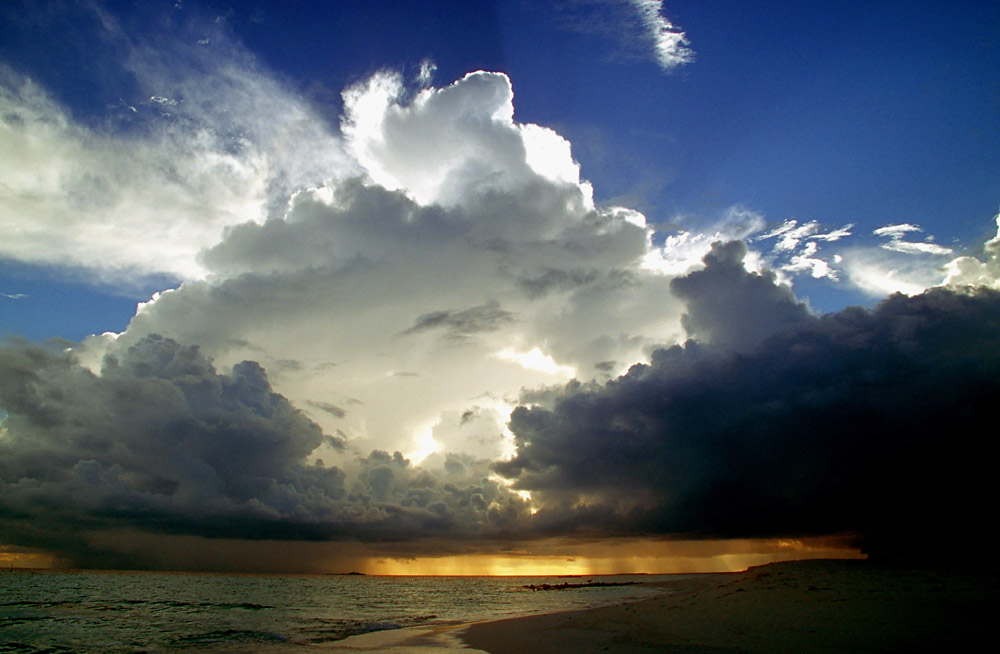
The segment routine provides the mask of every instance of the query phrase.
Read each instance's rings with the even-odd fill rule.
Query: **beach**
[[[997,571],[882,566],[863,561],[805,561],[773,564],[730,574],[711,574],[685,578],[672,585],[670,595],[616,606],[479,623],[464,627],[456,634],[468,647],[494,654],[526,654],[546,652],[770,652],[828,653],[833,652],[928,652],[980,648],[993,634],[992,622],[998,602]]]
[[[138,651],[276,653],[331,651],[400,654],[582,652],[800,652],[804,653],[977,651],[991,638],[1000,577],[995,569],[886,566],[858,560],[817,560],[770,564],[735,573],[667,575],[618,578],[629,585],[607,586],[608,577],[589,585],[588,579],[484,577],[390,577],[185,574],[83,571],[13,572],[0,576],[0,652],[94,651],[125,654]],[[560,586],[565,589],[532,591],[525,586]]]

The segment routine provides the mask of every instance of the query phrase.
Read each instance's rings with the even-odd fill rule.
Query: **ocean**
[[[604,605],[653,596],[666,590],[648,583],[669,580],[670,576],[530,577],[441,577],[341,575],[315,576],[78,571],[12,571],[0,573],[0,653],[45,654],[96,652],[107,654],[170,652],[312,652],[353,635],[420,625],[443,625]],[[578,583],[595,582],[644,582],[640,584],[586,587],[543,591],[527,589],[527,585]]]

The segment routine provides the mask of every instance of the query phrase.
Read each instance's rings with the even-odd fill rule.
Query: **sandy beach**
[[[535,652],[806,652],[932,652],[979,647],[993,635],[994,612],[998,604],[997,571],[887,567],[863,561],[807,561],[773,564],[731,574],[710,574],[678,579],[670,595],[618,606],[481,623],[461,628],[454,633],[469,647],[495,654],[529,654]]]

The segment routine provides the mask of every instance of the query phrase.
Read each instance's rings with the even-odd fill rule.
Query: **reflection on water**
[[[567,580],[553,577],[440,577],[298,576],[92,572],[15,571],[0,573],[0,653],[20,653],[101,651],[107,653],[178,651],[293,651],[309,649],[358,634],[415,625],[440,625],[578,608],[652,596],[663,590],[645,585],[573,588],[539,593],[522,587],[527,584],[562,583]],[[667,576],[599,577],[599,581],[663,581]]]

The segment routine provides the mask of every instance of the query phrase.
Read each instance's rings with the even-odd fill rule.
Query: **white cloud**
[[[795,219],[785,221],[782,225],[759,237],[760,239],[777,238],[774,249],[780,251],[791,251],[797,248],[802,239],[811,235],[818,229],[818,224],[814,221],[804,224],[800,226]]]
[[[818,240],[832,242],[840,240],[851,235],[854,224],[850,223],[841,228],[822,234],[816,234],[810,237],[810,238]]]
[[[890,225],[874,230],[873,234],[888,239],[876,247],[853,245],[843,249],[838,255],[841,261],[835,261],[846,281],[872,297],[880,297],[897,292],[912,296],[934,287],[960,288],[965,287],[979,287],[1000,288],[1000,265],[997,260],[1000,249],[1000,237],[994,237],[984,244],[981,252],[956,256],[953,249],[938,245],[928,240],[921,242],[903,240],[908,235],[924,231],[917,225],[905,223]],[[1000,234],[1000,214],[996,218]]]
[[[839,279],[838,267],[840,254],[825,258],[818,255],[821,243],[835,242],[850,236],[854,224],[848,224],[838,229],[823,232],[823,227],[815,220],[800,225],[796,219],[789,219],[768,232],[752,239],[756,242],[775,239],[775,244],[766,259],[769,265],[781,273],[793,275],[806,272],[815,279],[827,278],[835,281]]]
[[[771,238],[776,238],[774,250],[781,252],[791,252],[797,249],[803,240],[834,242],[851,235],[852,224],[848,224],[841,228],[826,232],[821,232],[821,227],[817,221],[812,221],[799,225],[797,220],[789,219],[769,232],[756,238],[761,241]]]
[[[1000,290],[1000,212],[994,218],[998,228],[997,234],[985,243],[981,257],[965,256],[960,256],[946,264],[945,269],[947,275],[942,285],[954,288],[965,287],[978,287],[983,286]]]
[[[198,277],[202,271],[193,258],[198,248],[217,241],[222,225],[255,217],[263,204],[263,187],[252,163],[212,152],[203,146],[183,152],[171,139],[111,138],[72,123],[66,113],[29,80],[7,78],[0,88],[1,131],[0,147],[0,225],[5,235],[0,244],[1,255],[30,263],[58,263],[114,270],[136,268],[146,272],[166,272],[182,277]]]
[[[495,400],[485,396],[476,399],[472,405],[461,411],[444,411],[430,428],[429,433],[434,442],[439,458],[443,459],[449,453],[462,453],[478,459],[493,460],[508,458],[513,454],[513,438],[506,426],[509,415],[515,404]],[[433,459],[427,463],[434,464]]]
[[[420,63],[419,70],[416,79],[417,84],[422,87],[426,87],[430,85],[433,80],[433,76],[438,67],[430,58],[425,58]]]
[[[893,240],[888,243],[882,244],[882,248],[908,254],[919,254],[942,255],[954,254],[952,249],[929,242],[908,242],[900,240]]]
[[[666,237],[662,247],[651,250],[644,260],[645,268],[669,275],[685,274],[693,269],[702,267],[704,257],[710,250],[713,243],[719,241],[744,240],[760,231],[765,225],[764,217],[759,213],[737,204],[726,209],[714,223],[699,231],[687,230],[680,230]]]
[[[837,254],[842,258],[838,265],[848,283],[872,297],[880,297],[897,292],[911,296],[942,283],[945,277],[944,267],[948,261],[944,258],[954,253],[951,249],[940,246],[929,241],[917,242],[904,240],[909,235],[923,232],[922,228],[911,223],[890,224],[872,231],[873,235],[887,239],[876,247],[857,245],[848,246]]]
[[[907,223],[902,224],[893,224],[874,229],[873,234],[880,236],[885,236],[891,238],[902,238],[905,234],[924,231],[919,226]]]
[[[400,74],[385,71],[344,91],[345,111],[341,125],[349,148],[374,182],[391,190],[402,190],[422,205],[438,204],[453,206],[473,197],[496,191],[504,191],[523,186],[539,175],[553,181],[574,185],[579,193],[579,166],[572,159],[568,142],[551,130],[535,125],[514,125],[513,91],[509,79],[503,73],[473,72],[448,87],[421,89],[409,102]],[[585,194],[581,199],[584,210],[589,199]]]
[[[526,352],[517,352],[510,348],[506,348],[495,355],[498,359],[514,362],[526,369],[542,372],[547,374],[564,376],[567,381],[575,376],[575,371],[573,367],[559,364],[549,355],[544,352],[540,348],[536,347]]]
[[[927,261],[907,255],[886,256],[883,251],[873,248],[852,248],[843,251],[843,268],[847,278],[855,287],[873,297],[882,297],[897,292],[912,296],[940,283],[942,279],[940,267],[927,265]]]
[[[282,216],[232,226],[197,259],[211,274],[146,302],[118,340],[94,339],[81,358],[94,362],[99,351],[124,349],[146,334],[161,333],[184,343],[196,343],[223,368],[246,358],[261,361],[278,389],[331,433],[342,433],[352,450],[387,449],[428,457],[438,441],[455,451],[484,455],[490,447],[456,442],[458,438],[482,439],[482,432],[448,426],[488,394],[507,407],[520,390],[578,375],[584,380],[643,359],[650,347],[680,333],[680,304],[669,295],[669,277],[643,266],[651,250],[651,229],[641,214],[623,208],[595,209],[568,142],[550,129],[514,122],[510,82],[504,74],[473,73],[445,88],[424,88],[409,100],[398,75],[385,71],[345,92],[344,137],[366,175],[295,193]]]
[[[555,24],[562,29],[577,33],[599,37],[613,48],[605,53],[605,57],[615,60],[653,61],[665,72],[694,60],[694,52],[688,47],[689,43],[684,31],[671,23],[663,14],[663,3],[659,0],[570,0],[558,3],[545,3],[546,10],[555,20]]]
[[[838,279],[837,271],[832,267],[828,261],[814,256],[818,248],[815,242],[810,242],[804,247],[802,252],[791,257],[790,261],[786,264],[781,266],[781,270],[789,273],[808,272],[810,276],[816,279],[828,278],[834,280]]]
[[[141,90],[135,100],[119,100],[128,115],[101,129],[80,124],[37,84],[9,69],[0,69],[0,230],[0,256],[31,263],[79,266],[120,281],[130,275],[164,273],[183,279],[200,278],[206,271],[196,259],[199,250],[217,243],[225,226],[264,219],[281,208],[293,188],[356,172],[335,135],[304,101],[267,76],[241,48],[218,37],[215,47],[175,44],[165,50],[156,49],[108,24],[108,40],[117,40],[128,53],[125,63]]]
[[[880,246],[885,249],[906,254],[948,255],[954,252],[949,248],[941,246],[929,241],[921,242],[913,242],[903,240],[907,234],[920,232],[924,230],[915,224],[895,224],[876,229],[873,233],[878,236],[886,237],[890,240]]]
[[[655,59],[663,70],[668,70],[689,62],[693,59],[693,52],[687,47],[688,41],[684,33],[662,15],[662,0],[629,0],[634,9],[639,15],[646,32],[646,36],[652,41]]]

